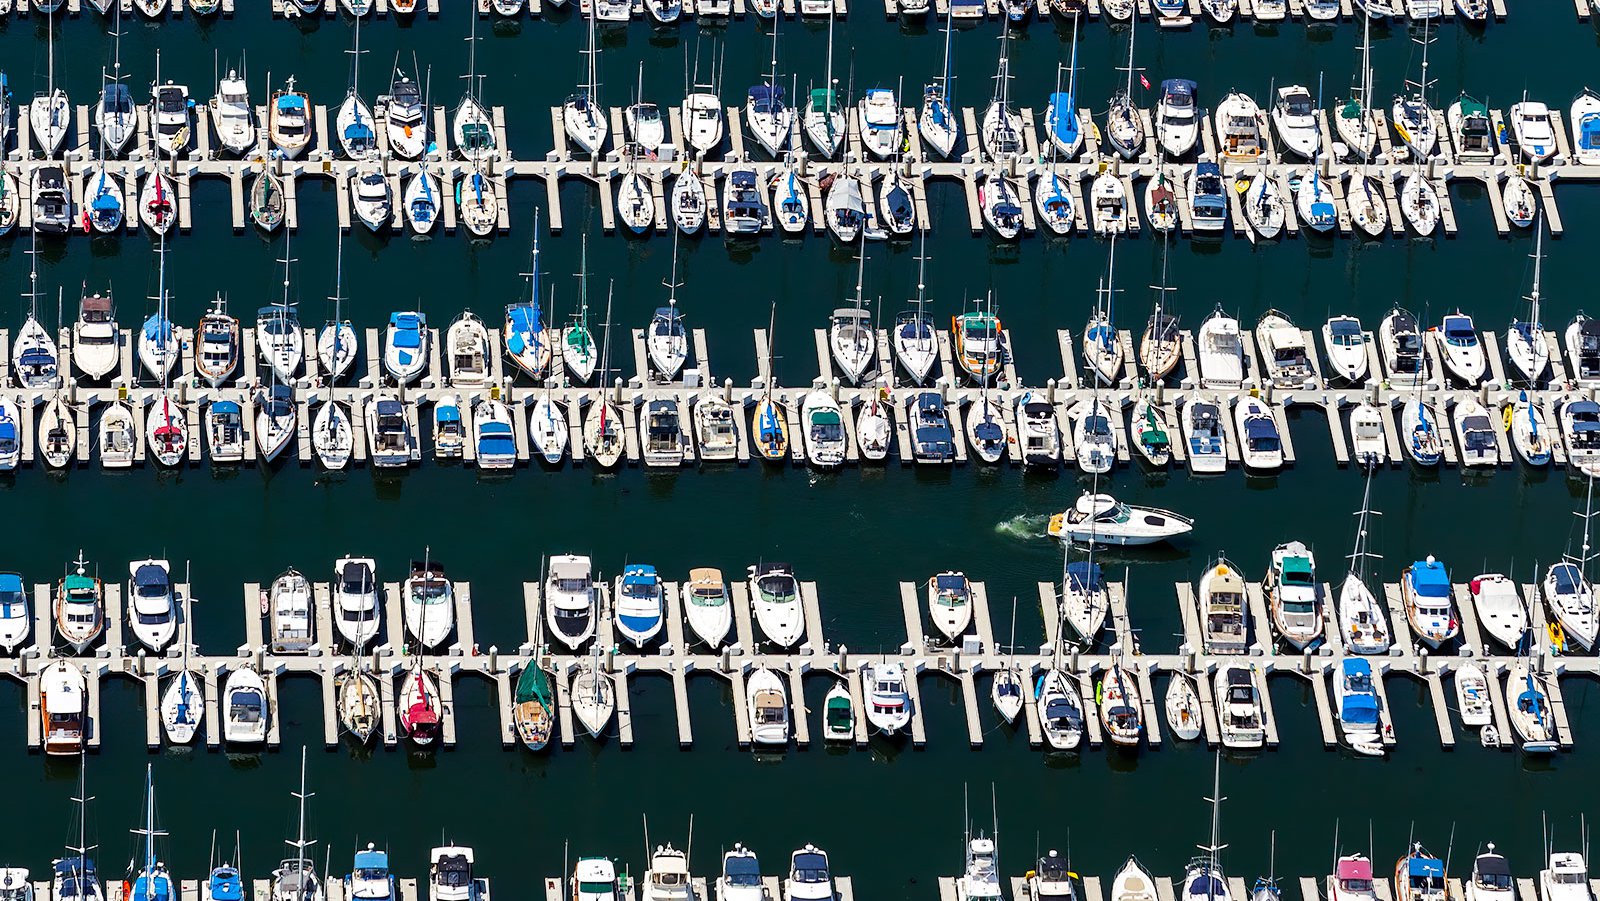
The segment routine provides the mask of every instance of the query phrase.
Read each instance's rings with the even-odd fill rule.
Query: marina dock
[[[250,666],[264,679],[269,703],[268,749],[279,746],[278,681],[303,676],[320,680],[324,745],[331,749],[342,743],[334,686],[352,668],[374,674],[382,688],[382,744],[397,747],[396,684],[416,661],[438,681],[443,704],[442,743],[446,749],[472,737],[459,734],[451,699],[457,678],[480,678],[494,687],[501,746],[515,746],[511,689],[523,667],[540,666],[551,676],[557,700],[558,743],[569,748],[579,740],[571,709],[572,678],[584,666],[596,666],[613,681],[617,715],[608,733],[624,749],[636,741],[628,686],[644,677],[666,678],[672,688],[677,741],[685,749],[694,743],[687,682],[705,673],[727,684],[740,747],[754,747],[745,711],[745,681],[758,668],[780,674],[786,684],[793,740],[802,748],[815,738],[807,685],[847,683],[857,720],[851,744],[865,748],[873,734],[862,701],[868,664],[888,660],[904,665],[912,709],[907,739],[914,748],[929,742],[921,699],[925,679],[943,679],[961,692],[967,744],[981,748],[990,729],[980,684],[996,671],[1015,667],[1030,685],[1049,668],[1060,668],[1078,681],[1089,747],[1104,741],[1097,716],[1097,682],[1115,665],[1135,677],[1143,703],[1146,745],[1160,748],[1165,728],[1156,686],[1180,672],[1199,684],[1208,744],[1222,741],[1211,686],[1220,667],[1243,661],[1255,677],[1269,749],[1280,742],[1270,686],[1279,677],[1312,687],[1324,747],[1340,747],[1329,689],[1348,651],[1332,614],[1332,592],[1324,582],[1319,593],[1326,616],[1326,638],[1301,653],[1280,644],[1258,585],[1250,585],[1250,644],[1245,654],[1207,654],[1200,631],[1199,610],[1192,585],[1178,582],[1174,589],[1185,631],[1177,648],[1158,652],[1139,639],[1124,583],[1109,584],[1112,610],[1107,634],[1091,641],[1055,635],[1054,623],[1063,622],[1056,585],[1038,582],[1038,604],[1046,631],[1039,646],[1008,648],[996,643],[988,593],[981,581],[971,584],[972,623],[955,643],[931,639],[920,585],[900,583],[898,591],[907,630],[903,641],[885,637],[879,650],[838,646],[823,633],[822,591],[813,581],[800,583],[806,633],[793,649],[775,645],[755,625],[747,582],[730,585],[736,627],[728,645],[707,648],[685,630],[679,583],[665,584],[665,628],[658,643],[640,649],[624,646],[613,628],[609,585],[596,580],[598,623],[594,645],[572,650],[539,643],[545,634],[540,584],[523,583],[522,598],[529,633],[519,645],[487,644],[474,627],[471,583],[454,582],[454,626],[444,647],[418,655],[403,625],[399,584],[383,584],[383,631],[371,647],[358,654],[336,638],[328,583],[314,583],[314,640],[305,653],[275,653],[263,637],[263,593],[258,582],[243,585],[246,633],[236,650],[209,653],[194,644],[189,585],[176,585],[183,612],[178,637],[162,654],[148,653],[123,632],[123,585],[108,584],[106,636],[85,656],[63,658],[61,648],[51,649],[50,584],[35,584],[33,640],[15,657],[0,658],[0,673],[26,683],[30,708],[26,742],[39,748],[38,673],[54,660],[67,659],[87,677],[88,746],[124,739],[100,734],[101,680],[122,677],[143,685],[147,747],[163,745],[158,686],[185,665],[205,682],[206,710],[200,742],[213,749],[223,746],[218,690],[232,669]],[[1398,584],[1382,586],[1396,640],[1389,654],[1371,657],[1388,744],[1420,737],[1394,735],[1384,680],[1403,676],[1428,687],[1442,749],[1457,743],[1447,687],[1455,670],[1471,662],[1487,673],[1502,748],[1514,746],[1504,699],[1518,690],[1503,684],[1517,657],[1496,651],[1480,633],[1464,584],[1453,587],[1464,627],[1459,643],[1433,654],[1410,638]],[[1562,678],[1600,677],[1600,656],[1552,654],[1536,650],[1537,671],[1551,700],[1561,748],[1574,746],[1561,691]],[[1044,744],[1037,702],[1029,690],[1020,728],[1036,748]],[[1534,585],[1523,587],[1539,631],[1544,610]]]

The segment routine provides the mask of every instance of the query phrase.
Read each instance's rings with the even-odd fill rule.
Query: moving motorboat
[[[1085,493],[1080,496],[1072,508],[1052,516],[1048,528],[1049,535],[1083,544],[1138,546],[1168,541],[1193,531],[1193,520],[1160,508],[1126,504],[1107,494]]]

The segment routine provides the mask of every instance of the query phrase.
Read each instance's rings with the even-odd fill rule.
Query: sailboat
[[[1349,556],[1350,568],[1339,590],[1337,602],[1337,615],[1339,630],[1349,651],[1359,654],[1385,654],[1390,647],[1391,635],[1383,608],[1365,581],[1365,559],[1372,555],[1367,549],[1372,474],[1369,468],[1360,512],[1353,551]]]
[[[336,696],[341,725],[362,745],[367,744],[380,726],[380,690],[376,679],[364,669],[357,658],[349,669],[338,678]]]
[[[586,79],[576,92],[568,97],[562,108],[563,125],[567,136],[581,151],[591,156],[597,156],[605,143],[608,131],[607,118],[598,101],[596,26],[596,4],[591,4],[588,16],[588,48],[583,52],[586,59]]]
[[[176,675],[170,680],[161,700],[160,712],[163,728],[169,742],[176,744],[188,744],[193,740],[203,718],[205,706],[204,682],[189,666],[189,653],[192,642],[190,635],[184,634],[182,644],[182,664]],[[185,615],[185,634],[189,630],[187,609]]]
[[[1158,286],[1152,286],[1156,292],[1153,310],[1142,336],[1140,346],[1140,361],[1153,382],[1159,382],[1170,376],[1181,359],[1181,338],[1178,327],[1178,317],[1164,308],[1164,300],[1168,293],[1177,290],[1167,285],[1168,240],[1164,238],[1163,249],[1162,284]]]
[[[788,454],[789,437],[786,413],[782,403],[773,397],[773,386],[775,375],[772,370],[772,342],[775,325],[775,302],[769,315],[769,327],[766,334],[765,358],[767,362],[767,374],[764,381],[762,397],[757,401],[755,413],[756,434],[754,444],[763,461],[781,463]]]
[[[317,351],[320,364],[327,375],[329,384],[334,384],[352,368],[357,355],[357,334],[351,323],[342,316],[342,230],[336,238],[336,270],[335,293],[330,299],[334,301],[334,315],[319,331],[317,342]]]
[[[1543,226],[1541,218],[1537,226],[1532,292],[1525,298],[1531,305],[1529,320],[1514,319],[1506,332],[1505,339],[1508,358],[1531,386],[1536,387],[1549,365],[1550,336],[1544,328],[1540,318]]]
[[[1351,97],[1340,103],[1334,112],[1333,119],[1339,138],[1345,145],[1349,154],[1364,162],[1371,157],[1375,146],[1378,130],[1372,107],[1372,73],[1371,62],[1370,17],[1363,16],[1363,38],[1361,52],[1361,73],[1359,83],[1354,90]]]
[[[314,869],[314,861],[305,855],[305,850],[316,842],[305,840],[305,801],[312,795],[306,791],[306,749],[302,745],[302,758],[300,770],[300,789],[292,794],[298,801],[298,822],[297,837],[293,840],[286,840],[285,844],[294,849],[295,856],[283,859],[271,873],[272,901],[319,901],[322,897],[322,887]]]
[[[154,812],[155,802],[151,764],[147,764],[145,795],[145,815],[143,828],[130,830],[144,839],[144,846],[141,864],[130,890],[124,893],[125,901],[173,901],[178,896],[165,864],[158,859],[155,849],[155,839],[166,835],[165,831],[158,831],[155,827]]]
[[[400,725],[407,737],[418,747],[431,746],[440,734],[441,708],[438,691],[434,677],[423,665],[420,642],[412,663],[402,671],[401,681],[397,703]]]
[[[590,406],[584,420],[583,431],[584,446],[600,467],[607,469],[614,468],[620,461],[624,451],[623,423],[620,411],[608,393],[602,393],[601,397]],[[604,386],[609,374],[609,341],[611,325],[611,311],[612,293],[608,288],[608,301],[599,372],[599,382]]]
[[[1017,599],[1014,594],[1010,637],[1007,647],[1010,657],[1005,665],[997,669],[991,677],[991,702],[997,712],[1006,723],[1014,723],[1024,704],[1023,694],[1024,682],[1023,675],[1014,660]]]
[[[1009,94],[1010,71],[1009,48],[1010,29],[1003,29],[1001,39],[1001,49],[995,77],[995,91],[991,102],[984,113],[981,125],[981,145],[990,160],[1003,163],[1021,154],[1024,150],[1022,139],[1022,119],[1011,106]]]
[[[1034,193],[1040,219],[1053,234],[1064,236],[1071,232],[1075,224],[1075,207],[1068,185],[1057,168],[1058,158],[1063,154],[1069,158],[1074,155],[1081,140],[1077,114],[1072,105],[1071,89],[1064,95],[1060,89],[1061,70],[1058,66],[1056,90],[1052,95],[1046,113],[1046,127],[1050,134],[1048,164],[1039,177]],[[1076,35],[1074,34],[1073,64],[1075,80]],[[1069,129],[1071,134],[1062,134],[1063,127]]]
[[[158,310],[145,324],[140,334],[140,360],[161,380],[161,391],[155,398],[145,416],[147,436],[151,452],[162,466],[175,467],[181,463],[187,450],[187,431],[185,413],[168,389],[170,374],[179,352],[177,338],[167,313],[168,298],[165,286],[165,237],[161,236],[158,248]]]
[[[550,366],[552,353],[545,331],[540,303],[541,289],[539,271],[539,250],[538,231],[536,222],[531,253],[531,272],[526,274],[529,281],[529,300],[507,305],[503,336],[506,352],[519,369],[536,380],[544,378]]]
[[[1143,120],[1131,96],[1135,69],[1134,56],[1136,20],[1130,20],[1128,58],[1125,68],[1127,74],[1126,85],[1111,96],[1107,116],[1106,140],[1124,160],[1133,160],[1143,152],[1146,141],[1146,135]]]
[[[925,272],[927,231],[923,231],[918,259],[918,287],[915,309],[897,314],[892,332],[892,344],[896,358],[914,384],[921,385],[928,379],[938,358],[936,342],[932,318],[925,310]]]
[[[476,28],[478,17],[474,15],[471,19],[471,32],[469,36],[469,69],[465,76],[468,86],[452,117],[452,132],[458,153],[469,162],[480,164],[489,160],[497,151],[490,118],[477,95],[479,77],[475,72]]]
[[[645,331],[645,340],[648,357],[657,377],[667,382],[675,381],[682,371],[688,355],[688,337],[676,301],[677,244],[678,240],[675,232],[672,266],[670,279],[666,284],[669,289],[668,305],[655,311]]]
[[[773,157],[779,156],[788,145],[794,122],[794,110],[786,104],[784,91],[778,80],[777,63],[778,29],[779,17],[772,19],[772,43],[769,74],[766,83],[751,87],[748,92],[746,106],[746,121],[757,142]]]
[[[72,109],[66,92],[57,86],[54,77],[54,40],[55,28],[53,23],[46,23],[48,53],[47,72],[47,88],[45,92],[36,96],[28,108],[29,123],[32,135],[47,158],[57,158],[71,127]]]
[[[859,385],[876,363],[876,331],[872,326],[869,316],[863,307],[863,286],[866,249],[863,236],[858,259],[858,272],[855,301],[852,307],[836,309],[831,316],[828,337],[833,357],[847,384]]]
[[[37,313],[37,257],[37,240],[34,236],[29,252],[31,269],[29,280],[29,315],[14,338],[11,351],[13,371],[19,385],[27,389],[56,388],[61,375],[59,352],[55,340],[40,322]]]
[[[291,387],[280,383],[280,378],[292,378],[294,367],[272,365],[269,389],[258,394],[254,429],[257,445],[264,461],[270,463],[286,446],[296,432],[297,410]],[[278,308],[279,314],[264,321],[285,330],[274,332],[263,323],[263,351],[275,364],[281,357],[281,346],[287,342],[299,347],[301,338],[298,322],[288,320],[287,312],[290,308],[290,267],[293,261],[288,251],[288,237],[286,232],[284,266],[283,295]]]
[[[825,87],[811,89],[807,106],[802,115],[802,121],[807,138],[823,158],[830,159],[836,157],[845,132],[845,117],[837,96],[832,73],[833,53],[833,34],[836,14],[831,3],[828,10],[828,33]]]
[[[1112,315],[1115,290],[1113,286],[1116,237],[1113,233],[1110,241],[1107,276],[1097,293],[1096,306],[1085,326],[1082,341],[1085,360],[1101,385],[1115,385],[1120,377],[1124,362],[1123,345],[1113,323]]]
[[[1212,805],[1210,843],[1196,846],[1204,855],[1193,858],[1185,869],[1181,897],[1187,901],[1242,901],[1245,899],[1233,899],[1217,854],[1227,846],[1219,843],[1220,805],[1223,798],[1220,794],[1220,768],[1221,754],[1217,753],[1214,762],[1214,774],[1212,795],[1206,799]]]
[[[513,700],[513,718],[518,737],[531,751],[540,751],[547,746],[554,730],[554,716],[555,704],[549,681],[549,675],[538,661],[537,656],[524,667],[519,675]]]
[[[1428,33],[1428,23],[1424,20],[1421,36],[1412,40],[1422,46],[1419,80],[1406,79],[1405,85],[1411,94],[1397,96],[1392,107],[1390,120],[1395,130],[1418,161],[1432,155],[1437,143],[1437,135],[1433,111],[1428,102],[1426,93],[1432,82],[1428,80],[1428,48],[1432,41]]]
[[[953,36],[953,11],[956,4],[952,3],[947,6],[944,31],[945,35],[944,61],[940,75],[924,87],[923,100],[918,123],[920,136],[924,145],[933,151],[938,158],[949,159],[960,136],[960,124],[952,105],[952,89],[951,53]]]
[[[418,84],[399,69],[398,60],[387,93],[377,98],[374,112],[376,120],[381,120],[387,133],[390,152],[403,159],[418,159],[426,151],[428,143],[427,105]]]
[[[133,114],[127,87],[120,83],[119,76],[108,76],[103,71],[101,100],[96,109],[97,123],[101,138],[97,152],[96,165],[86,170],[83,176],[83,219],[85,232],[91,229],[100,234],[112,234],[120,228],[124,220],[124,193],[119,181],[106,171],[105,162],[108,153],[119,153],[131,135]],[[115,65],[120,73],[120,32],[116,32],[117,60]]]
[[[118,4],[113,32],[113,60],[111,73],[102,72],[102,92],[94,110],[94,124],[99,136],[99,151],[102,162],[106,155],[117,156],[123,152],[134,134],[136,117],[129,89],[122,81],[120,58],[121,16],[121,5]]]
[[[88,796],[86,790],[86,761],[80,749],[79,769],[80,773],[77,795],[72,799],[78,807],[77,821],[77,844],[65,848],[72,854],[52,861],[54,877],[50,895],[57,901],[104,901],[104,892],[94,860],[87,855],[97,847],[87,844],[86,828]]]
[[[597,643],[593,649],[589,661],[580,665],[571,685],[572,708],[580,723],[592,738],[599,738],[616,711],[615,687],[609,674],[601,670],[600,651]]]
[[[353,49],[349,51],[352,55],[352,70],[350,87],[336,114],[336,129],[340,146],[348,159],[360,161],[369,158],[377,154],[377,146],[374,114],[359,94],[359,66],[361,18],[357,17],[354,24]]]

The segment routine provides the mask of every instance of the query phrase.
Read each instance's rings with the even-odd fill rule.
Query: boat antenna
[[[648,819],[647,814],[642,813],[644,845],[645,844],[646,859],[649,859],[652,851],[649,838],[648,829]]]
[[[998,825],[998,813],[995,783],[991,781],[991,814],[993,833],[992,839],[994,848],[993,857],[996,871],[998,871],[999,858]]]
[[[1339,841],[1340,821],[1336,816],[1335,824],[1335,828],[1333,844],[1333,856],[1335,864],[1335,876],[1337,873],[1337,865],[1340,850]]]

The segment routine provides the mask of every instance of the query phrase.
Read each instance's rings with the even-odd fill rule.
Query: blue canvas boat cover
[[[357,852],[354,856],[354,867],[358,870],[387,870],[387,852],[375,850],[364,850]]]
[[[1430,879],[1442,879],[1444,875],[1444,870],[1442,862],[1436,858],[1430,857],[1412,857],[1409,862],[1409,875],[1414,878],[1419,877]]]
[[[1416,561],[1411,568],[1412,585],[1419,596],[1434,598],[1443,598],[1449,595],[1448,579],[1443,564],[1435,560],[1431,562],[1425,561]]]
[[[19,575],[7,573],[8,574],[0,574],[0,593],[9,594],[15,594],[23,591],[23,584]]]
[[[158,314],[153,314],[144,322],[143,330],[145,339],[165,341],[170,337],[171,329],[171,323]]]
[[[783,88],[764,85],[751,87],[748,91],[748,96],[755,111],[760,112],[768,112],[781,111],[785,108]]]
[[[278,98],[277,106],[281,110],[304,110],[305,106],[305,98],[297,94],[284,94]]]
[[[399,416],[402,412],[402,406],[400,402],[396,400],[379,400],[377,404],[376,411],[379,416]]]
[[[493,434],[485,433],[478,443],[478,453],[482,456],[508,456],[515,453],[514,441],[509,434]]]
[[[486,437],[493,436],[507,436],[511,434],[511,428],[508,424],[501,422],[490,422],[482,425],[480,429],[482,435]]]
[[[209,880],[210,895],[214,901],[240,901],[243,897],[242,882],[237,872],[231,868],[224,867],[214,870]]]
[[[164,590],[169,583],[168,573],[162,568],[153,564],[143,564],[136,570],[134,580],[136,586],[140,588],[159,588]]]
[[[656,570],[653,565],[641,564],[634,564],[625,568],[623,582],[624,586],[635,586],[640,585],[653,586],[658,582]]]
[[[1058,92],[1050,94],[1049,102],[1054,113],[1053,120],[1048,124],[1052,134],[1058,139],[1069,144],[1075,142],[1080,130],[1080,123],[1073,106],[1073,98],[1070,93]],[[1068,115],[1061,114],[1064,109]]]
[[[240,408],[237,402],[226,400],[220,400],[213,403],[211,406],[212,411],[219,415],[236,416],[240,415]]]
[[[1246,422],[1247,437],[1252,439],[1263,438],[1276,438],[1278,434],[1275,424],[1270,420],[1263,418],[1251,419]]]
[[[1101,568],[1099,564],[1084,562],[1070,562],[1065,569],[1068,582],[1082,590],[1093,592],[1101,590],[1103,583],[1103,577]]]
[[[1550,574],[1554,580],[1557,593],[1564,594],[1576,593],[1582,589],[1582,576],[1575,564],[1563,562],[1552,567]]]
[[[435,419],[441,422],[460,422],[460,411],[457,406],[449,404],[438,405],[435,411]]]

